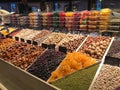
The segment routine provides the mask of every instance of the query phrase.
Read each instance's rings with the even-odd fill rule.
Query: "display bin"
[[[112,37],[111,42],[110,41],[109,45],[106,50],[103,57],[99,67],[97,71],[91,84],[88,90],[92,90],[92,87],[100,72],[100,70],[101,70],[103,65],[105,61],[105,58],[112,44],[114,40],[114,37]]]
[[[1,59],[0,60],[0,82],[6,89],[11,90],[60,90],[60,89],[40,79],[19,68]]]

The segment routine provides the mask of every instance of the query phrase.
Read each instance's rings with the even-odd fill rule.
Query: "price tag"
[[[59,46],[59,51],[62,52],[67,53],[67,51],[66,47]]]

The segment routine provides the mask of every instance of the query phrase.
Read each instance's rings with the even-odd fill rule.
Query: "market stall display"
[[[99,29],[99,22],[100,12],[98,11],[91,11],[89,12],[88,21],[88,31],[98,31]]]
[[[50,78],[49,77],[48,82],[52,82],[63,77],[72,73],[76,71],[84,68],[96,63],[96,59],[94,59],[87,55],[79,52],[74,52],[72,53],[68,53],[67,55],[60,64],[56,70],[52,72]]]
[[[83,41],[85,38],[84,36],[76,34],[69,34],[71,33],[67,34],[65,38],[61,41],[60,42],[56,47],[56,49],[60,49],[60,47],[66,48],[67,53],[68,52],[72,52],[76,50]]]
[[[52,27],[54,21],[53,20],[53,13],[49,13],[51,12],[47,13],[47,18],[48,16],[47,22],[47,26],[48,28]]]
[[[59,26],[59,12],[53,12],[53,27],[55,27],[55,28]]]
[[[49,50],[45,51],[39,58],[37,58],[36,62],[32,63],[34,64],[30,66],[27,70],[27,71],[36,76],[46,81],[50,76],[52,71],[54,71],[57,67],[61,61],[62,61],[65,56],[65,54],[61,52],[53,50]]]
[[[74,12],[73,16],[72,29],[74,31],[78,31],[79,30],[79,26],[80,22],[79,24],[80,18],[80,12]]]
[[[84,44],[83,43],[82,47],[79,48],[81,49],[77,50],[83,53],[85,53],[94,58],[98,59],[102,59],[103,56],[107,48],[108,47],[111,40],[111,39],[112,38],[108,37],[101,36],[91,37],[92,36],[88,37]]]
[[[60,12],[59,15],[59,27],[65,27],[65,12]]]
[[[42,18],[43,22],[42,20],[43,27],[46,27],[47,25],[48,18],[47,13],[42,13],[43,20]]]
[[[86,11],[83,11],[79,14],[81,14],[80,17],[80,26],[79,24],[80,30],[87,30],[88,29],[87,24],[88,20],[88,16],[89,12],[85,10]]]
[[[102,30],[107,30],[108,24],[108,22],[110,18],[111,13],[112,13],[111,9],[105,8],[107,9],[102,9],[100,12],[100,16],[99,20],[100,18],[99,25],[99,30],[104,31]]]
[[[66,27],[68,31],[72,30],[72,28],[73,16],[74,12],[66,12],[65,15],[66,16],[65,19],[65,27]]]
[[[29,17],[27,16],[22,16],[18,18],[18,25],[20,25],[22,27],[29,27]]]
[[[29,15],[29,21],[30,19],[29,24],[31,25],[28,25],[32,28],[37,28],[42,26],[42,24],[43,18],[41,13],[37,12],[31,12],[33,13],[29,13],[28,17]]]
[[[108,24],[108,30],[119,31],[120,29],[120,18],[113,16],[111,16],[111,18],[109,22],[108,21],[109,26]]]
[[[28,17],[29,15],[29,18],[30,22],[29,20],[30,27],[34,27],[34,13],[29,13]]]
[[[91,88],[91,90],[117,90],[117,89],[120,85],[119,81],[120,83],[120,68],[116,66],[113,66],[105,64],[102,66],[102,68],[98,76],[93,84]]]
[[[19,25],[19,22],[18,24],[19,20],[18,20],[20,16],[20,14],[11,14],[10,18],[11,22],[11,25],[14,26],[14,27]]]

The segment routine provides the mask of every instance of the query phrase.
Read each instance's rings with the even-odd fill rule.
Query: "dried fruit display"
[[[107,55],[108,56],[112,56],[112,55],[117,53],[120,52],[120,41],[113,41],[112,45],[111,46]]]
[[[49,77],[48,82],[51,82],[56,80],[62,78],[62,77],[72,73],[76,71],[89,66],[97,62],[96,61],[96,60],[85,54],[78,52],[74,52],[72,53],[68,53],[64,60],[62,61],[56,70],[52,72],[50,78]]]
[[[25,51],[20,54],[17,58],[11,61],[11,63],[12,63],[16,66],[20,67],[21,69],[25,69],[34,62],[37,58],[39,56],[43,53],[44,49],[40,47],[30,45],[29,47],[29,45],[25,47]]]
[[[92,31],[95,30],[95,31],[98,30],[98,26],[97,28],[99,19],[100,15],[99,17],[100,13],[99,11],[91,11],[89,12],[88,21],[88,30]]]
[[[64,14],[66,15],[65,19],[65,23],[66,23],[65,27],[69,30],[73,29],[72,28],[73,16],[74,12],[68,12]]]
[[[97,37],[88,37],[86,41],[79,50],[80,52],[85,53],[89,55],[94,58],[98,59],[102,59],[103,56],[111,40],[111,38],[109,37],[99,36],[95,36]]]
[[[10,62],[15,59],[23,52],[24,52],[25,49],[28,44],[24,43],[16,42],[18,43],[16,43],[11,47],[0,53],[0,58],[2,58],[2,59],[7,61]]]
[[[54,12],[53,15],[53,27],[58,27],[59,25],[59,12]]]
[[[46,50],[48,51],[44,52],[45,53],[41,55],[36,61],[37,62],[34,62],[32,66],[28,68],[28,70],[27,71],[36,76],[44,80],[46,80],[50,77],[51,73],[51,72],[55,70],[59,64],[63,59],[65,56],[65,54],[64,53],[53,50]]]
[[[47,21],[47,26],[50,27],[52,26],[53,20],[53,13],[49,13],[51,12],[47,13],[47,18],[48,16]]]
[[[61,33],[52,33],[47,39],[42,42],[45,44],[49,44],[47,45],[51,44],[55,44],[55,45],[59,43],[66,35],[67,34]]]
[[[99,23],[100,24],[99,27],[100,30],[107,30],[109,18],[112,12],[110,9],[101,9],[100,13],[100,17],[99,20],[100,18]]]
[[[64,27],[65,25],[65,12],[60,12],[59,15],[59,27]]]
[[[19,25],[25,27],[23,26],[28,27],[29,25],[29,17],[27,16],[22,16],[18,18],[18,23]]]
[[[67,51],[70,52],[75,51],[77,49],[84,39],[85,38],[81,35],[73,34],[75,35],[68,33],[70,34],[67,34],[65,38],[57,45],[57,49],[59,46],[66,47]]]
[[[34,27],[34,13],[29,13],[30,23],[30,27]]]
[[[79,30],[79,25],[80,17],[80,13],[78,12],[74,12],[73,16],[72,29],[72,30],[76,31],[74,30]]]
[[[2,58],[2,59],[11,63],[15,65],[16,66],[21,67],[19,68],[25,69],[32,63],[34,62],[39,55],[41,55],[44,50],[44,49],[40,47],[27,44],[28,43],[17,42],[10,40],[7,39],[7,41],[6,39],[7,43],[11,43],[7,45],[11,45],[9,46],[5,45],[7,46],[4,51],[3,49],[2,52],[0,54],[0,58]],[[1,44],[1,49],[2,47],[5,48],[3,47],[5,43],[5,39],[3,44],[2,46]]]
[[[42,14],[43,20],[42,22],[44,27],[48,25],[47,24],[48,18],[47,13],[44,13]]]
[[[7,29],[9,30],[5,29],[1,31],[0,32],[2,34],[6,36],[7,35],[16,30],[16,28],[9,28]]]
[[[29,13],[30,25],[30,27],[40,27],[42,24],[42,17],[41,13],[35,12],[31,12],[33,13]]]
[[[16,41],[15,41],[12,39],[7,38],[5,39],[0,39],[0,53],[1,53],[12,46],[13,45],[14,45]]]
[[[40,33],[33,37],[32,40],[36,40],[41,38],[51,33],[51,31],[47,30],[44,30],[40,31]]]
[[[112,66],[110,65],[104,64],[99,74],[92,87],[91,90],[114,90],[118,87],[120,86],[120,68],[116,66]]]
[[[89,11],[86,10],[81,12],[80,21],[80,26],[79,24],[80,30],[87,30],[87,26],[88,18]]]

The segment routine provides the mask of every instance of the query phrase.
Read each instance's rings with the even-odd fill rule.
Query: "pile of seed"
[[[114,90],[118,87],[120,86],[120,68],[116,66],[113,66],[105,64],[105,66],[104,64],[98,76],[93,85],[91,90]]]

